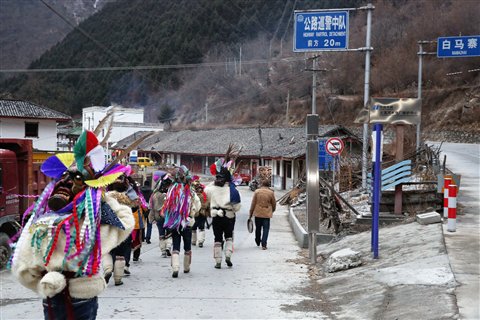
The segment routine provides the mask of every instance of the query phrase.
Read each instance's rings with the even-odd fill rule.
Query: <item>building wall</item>
[[[96,107],[82,108],[82,120],[83,118],[82,126],[84,130],[94,130],[101,120],[106,116],[107,112],[113,108],[112,106],[106,107],[94,106]],[[117,107],[114,116],[114,121],[119,122],[140,123],[144,123],[144,110],[141,108],[125,108]]]
[[[144,109],[138,108],[123,108],[117,107],[114,116],[114,122],[109,139],[109,144],[112,145],[121,140],[139,131],[159,131],[163,130],[163,126],[160,124],[146,124],[144,121]],[[82,125],[83,129],[93,131],[97,126],[101,120],[105,117],[107,113],[112,107],[91,107],[82,109],[83,124]],[[107,133],[106,128],[97,136],[101,141]]]
[[[56,120],[42,119],[28,119],[6,118],[0,118],[0,138],[8,138],[27,139],[32,140],[34,150],[35,149],[45,151],[57,151],[57,125]],[[25,136],[25,122],[38,122],[38,138],[31,137],[27,138]]]

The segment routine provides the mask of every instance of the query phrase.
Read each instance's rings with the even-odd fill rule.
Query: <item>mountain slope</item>
[[[145,106],[148,121],[155,121],[162,108],[170,108],[175,111],[172,121],[175,126],[191,126],[301,124],[311,108],[312,65],[308,55],[292,52],[292,10],[352,7],[364,5],[367,1],[343,0],[332,1],[270,0],[224,0],[134,1],[121,0],[106,5],[104,9],[84,21],[60,43],[53,47],[29,66],[34,69],[51,68],[79,68],[156,66],[147,70],[116,70],[34,73],[21,75],[0,84],[1,92],[49,106],[73,115],[79,114],[83,107],[116,103],[132,107]],[[372,64],[370,82],[371,96],[416,97],[418,65],[418,40],[432,40],[439,36],[463,34],[480,34],[478,19],[480,2],[473,0],[438,2],[427,0],[376,0],[372,22]],[[317,105],[322,122],[350,125],[363,102],[365,54],[360,52],[320,52],[316,68],[326,70],[318,74]],[[436,111],[445,114],[452,105],[442,101],[455,101],[478,91],[480,72],[466,72],[479,66],[480,58],[442,60],[429,56],[424,59],[423,76],[425,126],[445,121],[432,116]],[[366,11],[350,13],[350,49],[365,46]],[[474,128],[475,117],[468,116],[457,122]],[[426,51],[435,51],[435,46],[424,46]],[[475,101],[470,110],[479,110]],[[436,96],[439,91],[444,99],[439,101]],[[446,73],[460,72],[453,77]],[[339,97],[352,96],[353,100]]]
[[[73,29],[56,15],[44,4],[38,0],[2,0],[0,3],[0,46],[1,50],[0,69],[7,69],[26,68],[33,60],[38,58],[48,49],[64,38]],[[75,25],[101,9],[105,3],[105,0],[73,0],[69,1],[57,0],[43,0],[49,5],[58,9],[58,12]]]

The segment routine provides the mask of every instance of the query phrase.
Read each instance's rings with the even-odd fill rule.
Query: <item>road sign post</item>
[[[379,213],[381,194],[381,176],[382,146],[382,139],[381,139],[383,127],[382,124],[376,123],[374,126],[373,144],[375,145],[375,156],[371,159],[374,161],[373,168],[373,201],[372,224],[372,250],[374,259],[378,259],[379,255],[378,247],[379,245]]]
[[[309,234],[309,254],[312,264],[316,264],[317,254],[316,248],[317,244],[316,236],[319,230],[319,213],[322,209],[319,200],[319,192],[318,149],[317,134],[318,136],[318,115],[314,114],[307,115],[306,128],[307,143],[306,146],[306,158],[307,180],[306,191],[307,189],[307,230]]]

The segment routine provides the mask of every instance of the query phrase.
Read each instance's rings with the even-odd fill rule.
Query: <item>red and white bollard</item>
[[[449,195],[448,194],[448,187],[452,182],[452,177],[450,176],[444,176],[444,180],[443,189],[444,194],[443,211],[443,218],[446,219],[448,218],[448,206],[449,208],[448,199]]]
[[[457,186],[454,184],[450,184],[448,187],[448,214],[447,231],[451,232],[455,232],[456,230],[456,222],[457,200]]]

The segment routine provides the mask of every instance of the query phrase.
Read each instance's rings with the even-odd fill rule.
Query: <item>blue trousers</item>
[[[166,234],[166,229],[163,227],[165,219],[161,217],[157,222],[156,220],[157,229],[158,227],[159,237],[160,239],[164,239]]]
[[[69,299],[62,293],[60,293],[55,296],[51,298],[47,299],[43,299],[43,304],[44,318],[47,320],[53,320],[68,319],[68,315],[66,299]],[[71,298],[71,305],[74,319],[79,320],[95,320],[97,315],[98,305],[98,299],[99,298],[95,297],[90,299],[79,299]]]
[[[262,247],[267,247],[267,242],[269,233],[270,225],[270,218],[263,218],[255,217],[255,227],[256,225],[255,234],[255,239],[257,243],[261,241]],[[263,230],[263,235],[262,232],[262,228]]]
[[[147,221],[146,234],[144,238],[146,241],[150,241],[151,239],[152,227],[152,223],[151,223]]]

